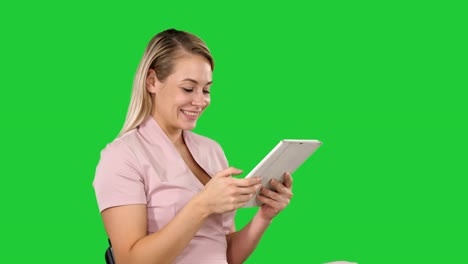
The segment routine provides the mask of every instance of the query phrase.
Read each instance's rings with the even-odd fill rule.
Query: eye
[[[206,94],[210,94],[210,91],[208,90],[203,90],[203,93]]]
[[[183,88],[182,86],[182,89],[186,92],[192,92],[193,90],[193,88]]]

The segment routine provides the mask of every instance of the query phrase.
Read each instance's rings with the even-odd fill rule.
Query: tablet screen
[[[275,179],[283,183],[283,175],[285,172],[294,173],[297,168],[316,151],[321,144],[321,142],[317,140],[298,140],[286,139],[280,141],[265,157],[245,178],[254,177],[261,177],[263,186],[271,189],[269,182],[271,179]],[[257,200],[255,195],[244,207],[260,206],[261,204]]]

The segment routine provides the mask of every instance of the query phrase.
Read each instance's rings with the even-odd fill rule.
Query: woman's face
[[[190,130],[195,128],[197,120],[205,109],[210,103],[210,88],[212,81],[212,72],[210,64],[204,57],[197,55],[185,55],[175,61],[174,69],[172,74],[168,76],[164,82],[159,82],[155,77],[154,98],[155,101],[153,115],[163,129],[167,133],[178,133],[182,130]]]

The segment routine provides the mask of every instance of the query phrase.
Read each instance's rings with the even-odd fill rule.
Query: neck
[[[159,119],[157,115],[153,115],[153,117],[157,122],[161,128],[167,136],[171,142],[175,145],[179,145],[183,143],[184,142],[183,140],[182,133],[183,133],[182,129],[175,128],[171,128],[165,124],[162,120]]]

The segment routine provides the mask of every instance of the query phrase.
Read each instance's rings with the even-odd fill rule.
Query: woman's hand
[[[230,167],[216,174],[206,185],[203,191],[199,193],[199,198],[201,198],[203,204],[208,211],[208,214],[219,213],[223,213],[234,210],[243,206],[246,202],[250,200],[256,192],[261,186],[260,178],[255,177],[251,178],[244,178],[242,179],[232,178],[231,175],[237,175],[243,172],[238,169]]]
[[[270,190],[265,187],[261,188],[260,195],[257,195],[257,200],[263,203],[260,209],[260,213],[262,217],[268,220],[272,219],[287,206],[288,206],[293,195],[292,192],[292,185],[293,181],[290,173],[284,173],[284,182],[283,184],[273,179],[270,181],[270,185],[274,188],[274,191]]]

